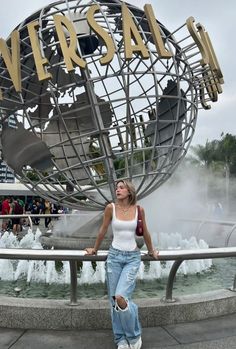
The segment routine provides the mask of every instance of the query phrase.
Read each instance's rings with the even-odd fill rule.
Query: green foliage
[[[92,140],[89,145],[89,154],[88,154],[91,159],[94,159],[102,157],[102,153],[100,148],[97,143],[96,140]],[[96,172],[99,177],[100,180],[104,180],[106,177],[106,173],[105,166],[103,162],[103,161],[100,160],[95,163],[94,161],[93,164],[93,168]]]
[[[210,142],[208,140],[205,145],[206,146],[202,145],[192,146],[191,149],[193,154],[192,161],[194,163],[199,164],[205,167],[209,168],[214,161],[217,161],[218,154],[217,156],[218,141],[215,140]]]
[[[56,260],[55,263],[55,268],[57,272],[62,272],[63,268],[63,262],[58,260]]]
[[[229,166],[235,165],[236,161],[236,136],[234,136],[230,134],[225,134],[227,135],[222,135],[221,141],[219,142],[219,146],[218,151],[219,149],[219,155],[222,161],[229,164]]]
[[[32,181],[35,182],[39,181],[39,177],[35,171],[27,171],[26,176],[28,178]]]
[[[117,158],[113,161],[115,170],[116,170],[117,178],[119,178],[125,176],[125,159],[124,157],[121,157]]]
[[[135,149],[134,153],[132,155],[128,155],[126,159],[123,153],[121,156],[117,155],[117,158],[113,161],[116,172],[118,178],[121,177],[125,176],[125,170],[126,160],[127,162],[127,167],[132,168],[132,172],[135,174],[136,173],[140,173],[140,167],[141,167],[143,171],[143,166],[145,166],[145,170],[149,170],[148,169],[150,165],[151,170],[155,171],[157,167],[157,152],[155,151],[153,159],[152,156],[152,150],[150,149]],[[151,163],[150,164],[150,159],[152,159]]]
[[[236,176],[236,136],[227,133],[226,135],[222,134],[220,140],[207,141],[205,145],[199,145],[190,147],[192,155],[188,157],[188,161],[194,165],[201,166],[210,169],[214,172],[222,173],[226,173],[228,171],[231,176]]]

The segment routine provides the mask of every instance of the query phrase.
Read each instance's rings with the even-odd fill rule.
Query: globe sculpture
[[[187,32],[185,25],[172,34],[155,18],[165,50],[171,53],[169,57],[162,57],[158,51],[151,29],[150,21],[144,10],[117,0],[97,0],[67,1],[61,0],[43,8],[29,17],[15,28],[19,32],[20,58],[21,90],[17,91],[4,61],[0,57],[0,79],[1,95],[0,106],[2,129],[1,136],[2,158],[14,171],[17,178],[32,190],[51,201],[59,203],[67,207],[89,210],[102,210],[109,201],[115,199],[114,183],[118,179],[129,179],[133,181],[137,189],[139,199],[147,196],[169,178],[186,153],[194,132],[198,109],[204,93],[199,76],[210,68],[200,66],[200,53],[197,45]],[[37,20],[39,25],[33,27],[38,38],[38,51],[44,60],[43,67],[50,78],[40,80],[36,72],[37,65],[29,32],[29,24]],[[72,46],[75,41],[77,56],[87,64],[83,67],[75,63],[72,70],[67,68],[63,44]],[[146,49],[145,53],[133,50],[132,57],[126,58],[125,43],[128,34],[133,45],[142,46],[136,39],[141,38]],[[104,33],[100,34],[88,24],[88,13],[94,4],[93,17]],[[101,58],[106,59],[107,51],[113,46],[113,57],[104,64]],[[131,32],[124,34],[124,23],[128,19]],[[63,29],[59,31],[56,27],[56,19],[61,21]],[[9,37],[6,42],[9,49],[14,39]],[[62,16],[68,21],[62,23],[62,19],[54,15]],[[72,37],[73,30],[77,38]],[[109,36],[109,42],[104,32]]]

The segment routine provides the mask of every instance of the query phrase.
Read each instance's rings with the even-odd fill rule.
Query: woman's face
[[[129,192],[127,188],[123,182],[118,182],[116,186],[116,195],[117,199],[125,199],[129,196]]]

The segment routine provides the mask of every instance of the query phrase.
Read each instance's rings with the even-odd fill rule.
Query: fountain
[[[208,109],[222,91],[223,77],[209,36],[202,25],[196,25],[193,17],[189,17],[185,23],[172,33],[156,19],[151,5],[145,5],[143,10],[119,0],[104,1],[72,0],[60,0],[45,7],[30,16],[18,26],[7,40],[1,42],[4,48],[0,60],[0,109],[2,158],[14,171],[17,178],[29,188],[48,200],[67,207],[92,213],[73,228],[70,221],[69,236],[65,234],[65,224],[59,220],[59,228],[50,236],[41,236],[38,230],[35,235],[31,232],[19,243],[12,234],[4,234],[0,242],[6,246],[28,246],[32,248],[71,248],[82,249],[92,243],[101,222],[101,213],[108,202],[115,200],[115,183],[118,178],[132,180],[137,190],[138,200],[147,197],[163,184],[172,174],[186,154],[193,136],[199,108]],[[54,268],[54,262],[2,262],[1,277],[15,279],[25,275],[29,283],[35,276],[49,282],[55,279],[59,282],[67,282],[68,263],[64,263],[60,273]],[[89,263],[84,261],[79,283],[87,283],[90,275],[95,282],[105,279],[103,264],[98,263],[95,271]],[[167,273],[169,262],[162,267],[156,262],[151,264],[147,270],[142,263],[139,275],[141,280],[158,279]],[[205,244],[194,239],[184,240],[178,235],[171,235],[167,245],[168,235],[160,235],[165,247],[175,240],[181,243],[173,248],[196,248]],[[211,261],[185,262],[181,269],[183,273],[200,272],[209,268]],[[110,236],[101,247],[107,248],[110,241]]]
[[[25,278],[27,283],[36,282],[50,284],[70,284],[69,267],[69,262],[63,262],[58,272],[54,261],[32,261],[22,260],[18,261],[10,260],[0,260],[0,280],[15,281]],[[34,234],[29,228],[28,233],[19,241],[15,235],[11,232],[5,232],[2,236],[0,242],[0,248],[21,248],[44,249],[40,242],[41,233],[38,227]],[[160,233],[158,237],[161,249],[192,249],[207,248],[208,246],[203,240],[197,241],[193,236],[190,240],[182,239],[181,235],[177,233],[169,234]],[[103,262],[96,262],[96,268],[93,268],[92,263],[88,261],[84,261],[79,271],[78,280],[78,284],[105,283],[105,267]],[[166,262],[163,267],[160,262],[150,262],[146,268],[142,261],[139,273],[138,280],[156,280],[168,276],[171,266],[173,262]],[[185,275],[200,273],[209,270],[212,265],[212,260],[199,260],[197,261],[185,261],[182,265],[179,272]]]

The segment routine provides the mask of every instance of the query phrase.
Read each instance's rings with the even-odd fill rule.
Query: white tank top
[[[135,238],[135,232],[137,225],[137,208],[136,211],[135,218],[132,220],[125,221],[116,218],[115,208],[115,204],[113,203],[112,202],[113,209],[112,222],[113,239],[112,243],[112,247],[123,251],[131,251],[136,250],[137,246]]]

